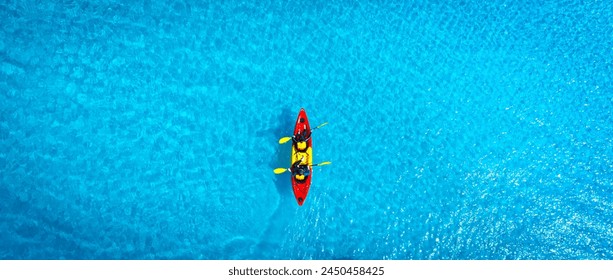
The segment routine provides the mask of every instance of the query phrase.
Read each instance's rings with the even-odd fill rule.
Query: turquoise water
[[[445,1],[367,1],[263,1],[256,5],[235,1],[37,1],[25,0],[0,3],[0,259],[613,259],[613,11],[612,1]],[[303,207],[298,207],[292,195],[289,174],[273,175],[273,168],[289,166],[289,146],[278,145],[278,139],[291,133],[298,111],[304,106],[313,126],[328,121],[329,125],[313,132],[314,162],[333,161],[331,165],[315,168],[310,192]]]

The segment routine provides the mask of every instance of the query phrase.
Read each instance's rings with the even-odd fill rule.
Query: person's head
[[[307,143],[305,141],[301,141],[297,143],[297,149],[301,151],[304,151],[306,148],[307,147]]]
[[[296,169],[296,173],[300,175],[304,175],[305,173],[305,168],[304,170],[303,166],[298,166],[297,171]]]
[[[305,179],[305,175],[301,174],[296,174],[295,177],[297,180],[301,180],[300,181]]]

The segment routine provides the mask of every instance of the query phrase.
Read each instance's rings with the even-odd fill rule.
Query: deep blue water
[[[613,1],[599,1],[376,1],[244,1],[55,1],[9,0],[0,2],[0,259],[613,259]],[[303,207],[297,207],[287,174],[273,175],[272,168],[289,166],[289,146],[277,144],[278,139],[291,133],[297,113],[304,106],[313,125],[330,122],[313,134],[314,162],[333,161],[331,165],[315,168],[311,190]]]

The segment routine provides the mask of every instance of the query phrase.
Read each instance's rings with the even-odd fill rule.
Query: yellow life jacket
[[[305,176],[300,174],[296,174],[295,177],[296,179],[301,181],[305,179]]]
[[[307,143],[304,141],[300,141],[302,142],[298,142],[297,145],[297,149],[301,151],[304,151],[307,147]]]

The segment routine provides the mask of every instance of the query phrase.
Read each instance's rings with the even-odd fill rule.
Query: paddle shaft
[[[277,168],[272,171],[276,174],[281,174],[286,172],[287,171],[291,172],[291,169],[289,168]],[[324,162],[323,162],[316,164],[309,165],[312,167],[315,166],[322,166],[327,165],[332,163],[328,161]]]
[[[279,140],[279,144],[282,144],[286,143],[294,137],[283,137]],[[328,122],[325,122],[316,127],[312,129],[311,130],[310,132],[314,131],[312,130],[318,129],[328,124]]]

